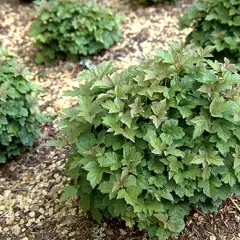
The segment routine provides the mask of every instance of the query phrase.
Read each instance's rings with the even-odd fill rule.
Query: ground
[[[10,161],[0,167],[0,240],[30,240],[34,239],[45,240],[99,240],[103,239],[110,240],[123,240],[127,239],[136,240],[148,239],[146,233],[133,229],[125,228],[124,223],[116,220],[106,220],[100,225],[93,221],[90,216],[82,213],[79,209],[77,200],[73,198],[64,203],[59,200],[64,185],[69,183],[70,179],[66,176],[64,168],[69,148],[55,148],[46,146],[46,142],[56,136],[56,120],[42,126],[41,136],[35,144],[33,148],[18,158]],[[78,83],[76,79],[77,75],[89,61],[94,64],[107,60],[114,60],[119,67],[127,67],[138,62],[156,48],[167,48],[167,40],[183,40],[188,32],[178,32],[178,19],[187,5],[191,1],[184,0],[171,4],[158,4],[147,6],[140,6],[137,1],[127,0],[97,0],[102,3],[109,6],[113,11],[125,14],[125,18],[121,26],[123,33],[123,41],[97,55],[76,62],[64,61],[58,61],[52,65],[42,66],[36,66],[34,59],[36,48],[32,40],[26,35],[34,16],[32,14],[33,4],[20,4],[15,0],[1,0],[0,7],[0,42],[12,53],[19,55],[20,59],[33,74],[30,79],[40,85],[44,89],[39,96],[39,103],[43,112],[57,119],[63,108],[73,104],[73,100],[62,97],[62,93]],[[205,239],[216,240],[240,240],[240,197],[234,196],[225,201],[216,214],[204,214],[198,209],[193,210],[190,215],[186,217],[186,228],[177,240],[201,240]]]

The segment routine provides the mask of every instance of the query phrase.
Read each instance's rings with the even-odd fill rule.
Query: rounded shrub
[[[141,229],[147,229],[150,236],[156,236],[162,240],[180,233],[184,227],[184,217],[193,206],[201,207],[205,210],[214,210],[230,194],[239,192],[240,168],[240,101],[239,90],[240,76],[236,72],[235,67],[226,58],[224,63],[214,62],[207,59],[211,54],[212,47],[196,49],[191,45],[185,47],[181,44],[171,43],[168,51],[158,50],[154,55],[139,65],[131,67],[123,71],[118,70],[110,63],[104,63],[89,70],[82,71],[78,77],[82,84],[65,94],[79,98],[78,104],[65,110],[65,115],[60,124],[61,138],[54,143],[61,145],[72,142],[72,150],[68,160],[67,167],[68,172],[74,181],[74,186],[67,186],[63,195],[63,199],[76,195],[80,195],[80,207],[86,211],[91,211],[94,218],[100,221],[102,213],[105,217],[115,217],[125,220],[127,225],[131,227],[136,224]]]
[[[39,136],[40,130],[40,124],[44,119],[39,110],[37,103],[37,91],[39,88],[33,83],[26,80],[26,76],[30,73],[25,68],[18,64],[16,62],[13,56],[8,54],[7,51],[0,48],[0,163],[3,163],[9,157],[13,155],[19,155],[21,150],[26,147],[31,146],[36,138]]]
[[[93,54],[109,47],[121,39],[121,33],[119,28],[119,24],[122,16],[119,14],[114,15],[108,8],[100,7],[93,2],[83,2],[75,0],[55,0],[49,2],[43,1],[40,5],[36,5],[36,19],[32,24],[29,31],[29,35],[35,39],[36,43],[42,46],[42,51],[37,55],[36,60],[38,63],[42,63],[46,59],[51,60],[55,59],[57,53],[63,53],[69,56],[73,56]]]
[[[228,57],[231,61],[239,62],[240,58],[240,15],[239,0],[199,0],[195,2],[194,1],[193,5],[186,9],[183,17],[180,21],[180,28],[184,29],[190,27],[193,29],[189,35],[187,41],[196,43],[202,47],[210,45],[215,47],[215,57],[221,60],[225,57]]]

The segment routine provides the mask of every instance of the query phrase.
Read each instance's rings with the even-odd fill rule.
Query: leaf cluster
[[[196,43],[201,46],[209,46],[207,45],[215,46],[215,52],[214,54],[217,59],[223,60],[224,57],[228,57],[231,61],[239,62],[240,58],[240,29],[240,0],[198,0],[193,3],[193,5],[186,9],[184,15],[180,21],[180,28],[184,29],[185,28],[190,27],[193,29],[189,35],[187,41],[190,41]]]
[[[35,139],[39,136],[40,128],[39,129],[40,123],[44,119],[39,110],[37,103],[37,91],[39,88],[33,83],[26,80],[29,73],[24,67],[19,64],[17,64],[13,56],[8,54],[6,50],[0,48],[0,163],[5,162],[6,158],[11,156],[20,154],[21,149],[28,146],[32,146]]]
[[[102,213],[107,217],[117,217],[125,220],[126,224],[131,227],[136,224],[141,229],[147,229],[150,236],[155,236],[162,240],[176,235],[184,229],[184,217],[192,206],[199,206],[206,210],[215,209],[229,194],[238,192],[240,176],[240,103],[239,90],[240,76],[226,58],[224,63],[208,60],[211,55],[212,48],[197,49],[190,45],[186,46],[172,42],[168,51],[159,50],[151,57],[139,65],[121,71],[108,62],[104,63],[89,70],[82,71],[79,75],[79,79],[83,84],[66,93],[67,96],[74,96],[78,98],[78,104],[66,109],[64,118],[60,121],[60,125],[62,139],[56,140],[55,144],[61,146],[72,142],[72,150],[67,163],[67,169],[75,184],[65,189],[64,199],[70,196],[80,195],[80,206],[85,211],[90,211],[95,219],[100,221]]]
[[[36,17],[31,26],[28,34],[35,39],[36,43],[42,47],[42,52],[39,52],[36,58],[36,63],[42,63],[46,60],[54,60],[60,52],[65,55],[75,57],[81,55],[86,55],[93,54],[109,47],[121,39],[121,32],[119,28],[119,24],[122,18],[123,17],[119,14],[114,15],[109,9],[103,7],[99,7],[96,3],[87,1],[88,2],[83,2],[75,0],[56,0],[52,1],[43,1],[36,5],[36,11],[35,13]]]

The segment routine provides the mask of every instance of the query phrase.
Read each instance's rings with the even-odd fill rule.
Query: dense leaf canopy
[[[38,63],[42,63],[46,59],[52,60],[56,58],[56,53],[63,53],[67,55],[73,56],[93,54],[103,49],[109,48],[115,41],[119,41],[121,38],[121,33],[119,28],[119,24],[122,16],[118,14],[114,15],[109,9],[101,7],[92,2],[83,2],[75,0],[56,0],[48,2],[43,1],[36,5],[36,19],[32,24],[29,31],[29,35],[35,39],[37,44],[41,44],[43,51],[38,54],[36,60]]]
[[[101,221],[101,215],[122,218],[131,228],[136,222],[140,229],[148,229],[149,234],[162,240],[178,234],[184,227],[184,216],[188,213],[191,206],[201,206],[203,210],[214,209],[230,194],[237,192],[240,178],[240,103],[239,90],[240,76],[236,72],[235,66],[226,59],[223,64],[209,60],[212,48],[196,49],[191,45],[185,47],[181,44],[171,43],[168,51],[158,50],[152,57],[138,65],[122,71],[115,68],[112,64],[107,62],[79,74],[79,80],[84,83],[65,94],[79,98],[78,104],[65,110],[65,116],[60,124],[62,139],[56,140],[55,144],[63,145],[69,142],[73,145],[67,166],[70,176],[74,179],[75,185],[66,189],[64,197],[79,194],[80,198],[80,206],[86,211],[91,211],[95,219]]]
[[[187,8],[183,17],[180,21],[180,27],[183,28],[189,27],[193,28],[193,30],[188,37],[188,41],[191,41],[200,45],[201,46],[205,46],[210,45],[215,46],[216,52],[215,50],[214,56],[222,60],[226,57],[239,63],[240,57],[240,0],[196,0],[191,7]]]
[[[37,91],[39,88],[34,84],[26,80],[26,77],[29,73],[24,67],[16,63],[14,57],[8,54],[6,50],[0,49],[0,163],[5,162],[6,158],[12,155],[18,155],[23,147],[32,145],[34,141],[39,135],[40,130],[39,125],[44,119],[39,110],[37,103]]]

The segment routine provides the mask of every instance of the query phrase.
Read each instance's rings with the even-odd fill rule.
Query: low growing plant
[[[96,53],[103,49],[109,48],[113,43],[121,40],[121,33],[119,28],[119,24],[122,16],[119,14],[114,15],[109,9],[99,6],[93,2],[83,2],[75,0],[55,0],[48,2],[44,1],[40,4],[36,4],[36,19],[32,24],[29,31],[29,35],[35,39],[36,43],[42,47],[42,52],[38,53],[36,60],[37,63],[43,63],[46,59],[53,60],[56,58],[58,53],[62,53],[71,56],[87,55]]]
[[[192,31],[188,37],[187,42],[192,42],[196,43],[201,46],[209,46],[207,45],[215,46],[215,51],[214,55],[219,59],[223,60],[223,58],[227,56],[230,59],[238,63],[240,59],[240,10],[239,6],[240,2],[239,0],[196,0],[191,7],[187,8],[182,19],[180,21],[180,28],[182,29],[190,27],[194,29]]]
[[[44,119],[39,110],[37,103],[37,91],[39,88],[33,83],[26,80],[26,76],[30,73],[23,67],[15,62],[15,58],[6,51],[0,48],[0,163],[4,163],[8,157],[15,155],[19,155],[22,149],[32,145],[35,139],[39,136],[40,130],[40,123],[44,121]]]
[[[62,197],[66,199],[71,196],[80,195],[80,207],[85,211],[91,211],[94,218],[100,222],[102,216],[124,219],[128,227],[136,225],[141,229],[147,229],[150,236],[155,236],[162,240],[179,234],[184,229],[184,216],[189,213],[190,208],[196,206],[200,207],[204,210],[214,210],[230,194],[239,192],[240,170],[240,103],[239,90],[240,76],[236,72],[235,66],[225,59],[225,63],[208,60],[211,55],[211,47],[195,49],[192,45],[184,46],[172,42],[168,51],[158,50],[152,57],[138,65],[122,71],[116,68],[110,63],[104,63],[89,70],[82,71],[79,75],[79,80],[84,83],[65,94],[79,98],[78,104],[65,110],[65,116],[60,123],[61,138],[51,143],[61,146],[68,143],[72,143],[72,150],[67,163],[67,171],[74,181],[74,185],[66,187]]]

